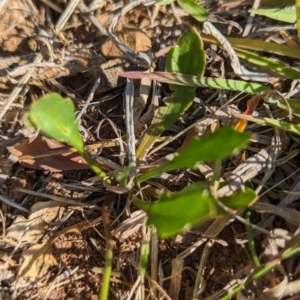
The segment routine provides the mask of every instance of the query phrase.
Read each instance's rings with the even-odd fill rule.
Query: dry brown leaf
[[[300,225],[300,212],[294,209],[275,205],[273,205],[269,203],[261,202],[256,202],[258,203],[254,203],[251,207],[251,209],[256,211],[260,213],[266,213],[279,216],[283,218],[289,223],[298,226]]]
[[[57,172],[61,171],[83,169],[89,169],[89,166],[77,152],[72,152],[71,148],[61,143],[51,139],[42,136],[38,136],[38,137],[23,141],[16,144],[6,148],[10,153],[15,155],[19,157],[19,163],[25,167],[37,169],[48,170],[53,172]],[[68,152],[52,155],[51,151],[58,150],[67,151],[66,148],[71,150]],[[42,155],[44,157],[37,157]],[[46,156],[48,152],[49,156]]]
[[[55,201],[48,201],[46,202],[38,202],[34,204],[31,208],[31,212],[27,220],[22,216],[18,216],[7,230],[7,238],[14,239],[18,241],[25,242],[33,242],[38,240],[46,231],[47,227],[47,223],[51,222],[57,217],[58,211],[62,204]]]
[[[268,274],[260,279],[264,280],[264,285],[267,277],[270,287],[265,288],[259,298],[259,299],[264,300],[278,300],[283,298],[284,292],[287,286],[288,282],[288,278],[286,273],[282,265],[280,265],[275,268],[277,272],[275,274],[273,270],[272,274]]]
[[[112,231],[112,235],[120,242],[124,241],[138,231],[142,225],[143,220],[146,216],[145,212],[144,212],[140,210],[133,212],[130,217],[124,221],[116,228]]]
[[[20,267],[18,274],[20,276],[32,278],[41,278],[47,273],[49,268],[57,264],[57,262],[53,255],[50,252],[51,248],[47,247],[46,250],[41,252],[41,248],[48,242],[45,239],[42,243],[36,244],[24,251],[22,255],[23,261],[22,265]]]

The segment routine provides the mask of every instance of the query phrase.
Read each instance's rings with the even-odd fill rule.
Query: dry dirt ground
[[[33,101],[49,92],[57,92],[74,100],[77,115],[82,111],[80,128],[85,145],[92,145],[89,152],[101,158],[103,169],[110,171],[126,164],[126,157],[122,161],[120,141],[126,135],[122,94],[126,82],[117,75],[122,70],[136,70],[137,66],[129,62],[124,55],[107,36],[108,27],[116,20],[113,31],[120,40],[135,53],[141,52],[153,54],[155,70],[164,70],[164,54],[189,26],[199,26],[176,6],[134,5],[124,16],[119,13],[130,1],[96,1],[88,2],[57,0],[5,0],[0,2],[0,99],[1,103],[0,153],[1,157],[0,218],[2,225],[0,243],[0,299],[97,299],[105,262],[106,238],[101,216],[101,205],[108,202],[110,226],[114,240],[113,249],[114,254],[109,299],[140,299],[139,267],[141,246],[144,242],[141,231],[143,216],[130,202],[127,194],[111,194],[86,166],[79,166],[77,154],[70,158],[60,153],[55,156],[50,152],[58,146],[55,142],[41,139],[23,122],[26,112]],[[229,218],[219,223],[208,223],[170,239],[158,239],[153,229],[148,229],[151,251],[145,282],[144,299],[194,299],[219,299],[224,290],[237,283],[254,268],[246,242],[245,225],[238,221],[228,222]],[[264,234],[255,230],[254,241],[263,262],[273,257],[285,242],[272,239],[266,233],[276,232],[282,236],[293,236],[299,225],[297,194],[299,190],[298,161],[299,138],[285,133],[250,125],[250,130],[258,132],[261,139],[244,153],[244,158],[234,158],[224,163],[222,176],[236,167],[243,159],[266,152],[267,158],[261,163],[267,166],[251,178],[254,189],[263,183],[260,200],[265,206],[254,208],[250,221],[265,228]],[[274,289],[285,290],[289,283],[297,283],[299,276],[299,259],[296,255],[280,267],[248,287],[238,299],[288,299],[289,293],[274,296]],[[197,91],[198,97],[192,107],[165,135],[174,135],[206,115],[209,110],[216,111],[222,101],[228,101],[234,94],[224,92],[221,100],[214,90],[202,88]],[[241,1],[207,1],[206,6],[217,16],[237,22],[244,29],[253,0]],[[173,191],[181,189],[191,182],[209,179],[206,174],[213,167],[204,165],[196,170],[178,171],[153,183],[159,188],[164,186]],[[221,77],[221,64],[228,76],[234,76],[224,51],[207,43],[207,76]],[[140,112],[136,126],[136,137],[140,139],[151,121],[151,114],[143,119],[150,107],[149,100],[154,88],[148,88],[146,96],[134,109]],[[182,145],[186,136],[182,136],[146,159],[152,161],[176,150]],[[225,21],[221,28],[225,34],[240,36],[239,30]],[[276,210],[276,205],[288,197],[285,203],[290,205],[289,212]],[[88,106],[83,108],[98,77],[100,82]],[[167,84],[159,88],[159,101],[170,93]],[[269,26],[264,19],[258,19],[259,28]],[[279,138],[280,142],[279,150],[269,147],[272,142],[275,148]],[[199,99],[209,99],[204,109]],[[262,212],[272,213],[274,217],[269,224],[265,223],[271,215]],[[240,101],[242,111],[246,101]],[[288,153],[294,153],[294,157],[288,157]],[[283,91],[286,83],[281,82]],[[138,81],[135,86],[140,91]]]

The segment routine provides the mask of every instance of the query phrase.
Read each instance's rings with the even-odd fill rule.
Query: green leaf
[[[181,74],[172,73],[164,72],[155,72],[149,73],[138,71],[131,72],[120,73],[119,76],[135,79],[148,78],[162,82],[166,83],[170,83],[179,85],[199,87],[205,87],[217,89],[222,89],[249,93],[253,94],[258,95],[271,90],[270,88],[262,85],[245,81],[237,80],[226,79],[201,77]]]
[[[289,10],[284,8],[263,8],[259,9],[250,9],[249,12],[258,15],[266,16],[266,17],[280,21],[290,23],[295,23],[296,21],[296,10],[294,9]]]
[[[195,96],[195,87],[188,87],[178,86],[177,84],[173,84],[169,87],[175,92],[171,97],[164,99],[167,106],[159,108],[157,113],[151,125],[142,140],[137,150],[137,159],[142,159],[154,143],[158,136],[176,121],[191,105]],[[166,66],[167,71],[176,73],[179,72],[186,74],[193,75],[202,76],[205,69],[205,52],[203,48],[203,43],[200,36],[195,29],[191,29],[186,32],[183,35],[180,39],[178,45],[172,48],[167,55]]]
[[[174,159],[139,176],[137,179],[140,182],[144,181],[160,173],[182,168],[194,168],[199,162],[206,161],[214,161],[218,159],[223,159],[229,157],[235,150],[240,149],[248,143],[251,137],[251,134],[244,132],[244,133],[236,131],[231,127],[222,127],[216,131],[202,138],[197,137],[193,139],[184,151],[174,157]]]
[[[175,0],[160,0],[155,3],[158,5],[165,5],[169,4],[173,2],[175,2]]]
[[[205,68],[205,52],[203,48],[203,43],[200,36],[196,30],[193,28],[183,34],[178,43],[178,45],[175,45],[169,52],[167,56],[166,65],[166,71],[170,72],[179,73],[183,73],[189,75],[193,75],[202,76],[204,72]]]
[[[203,7],[192,0],[177,0],[177,3],[188,13],[199,22],[205,22],[209,14]]]
[[[257,198],[257,196],[254,190],[246,187],[245,189],[241,189],[229,196],[223,197],[219,199],[225,206],[230,208],[234,210],[239,210],[239,209],[247,207],[253,203]],[[221,208],[219,210],[223,211]],[[226,214],[225,211],[224,214]]]
[[[219,207],[207,188],[202,182],[197,182],[172,195],[166,196],[157,202],[151,203],[136,199],[132,200],[134,204],[141,209],[147,212],[148,218],[147,225],[153,225],[157,228],[158,234],[161,238],[164,238],[172,236],[195,225],[205,221],[209,219],[223,216],[227,214],[223,209]],[[245,192],[240,190],[232,196],[228,197],[224,199],[229,208],[241,208],[250,204],[256,199],[256,195],[254,191],[246,187]],[[222,197],[219,201],[223,202]]]
[[[300,80],[300,72],[282,63],[275,61],[263,56],[243,50],[236,50],[237,55],[241,58],[246,60],[249,62],[261,67],[265,70],[269,70],[287,78]]]
[[[298,135],[300,135],[300,124],[294,124],[283,121],[279,121],[275,119],[267,118],[263,118],[264,121],[266,125],[272,126],[279,129],[289,132],[294,133]]]
[[[32,104],[29,110],[28,119],[31,124],[39,128],[42,134],[49,137],[70,145],[75,148],[80,152],[84,152],[84,146],[79,131],[79,126],[74,117],[75,109],[74,105],[71,99],[64,99],[58,94],[49,94]]]
[[[101,178],[107,175],[89,155],[84,149],[84,145],[79,132],[79,126],[74,117],[75,109],[74,105],[71,99],[64,99],[58,94],[53,93],[46,96],[33,103],[29,109],[28,120],[32,125],[39,128],[42,134],[49,137],[70,145],[75,148],[86,161],[94,172]]]
[[[267,118],[261,118],[248,115],[245,115],[239,114],[238,117],[245,120],[253,122],[258,124],[267,125],[277,128],[281,130],[297,134],[298,135],[300,135],[300,124],[296,124],[290,123],[284,121],[280,121],[275,119]]]
[[[235,49],[243,48],[252,50],[257,51],[262,51],[283,56],[293,58],[300,59],[300,51],[296,51],[296,48],[281,44],[277,44],[272,42],[266,42],[262,40],[258,39],[237,38],[231,37],[226,37],[226,38],[230,43],[233,47]],[[221,46],[217,40],[213,36],[202,33],[201,32],[201,36],[204,41],[216,44],[218,44]]]

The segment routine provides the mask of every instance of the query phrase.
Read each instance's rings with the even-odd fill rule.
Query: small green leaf
[[[152,203],[147,202],[136,199],[133,200],[134,205],[148,213],[148,225],[152,224],[156,227],[160,237],[169,237],[185,229],[187,229],[201,221],[215,217],[217,213],[216,203],[206,187],[202,182],[198,182],[189,186],[178,192],[166,197],[162,198],[159,201]]]
[[[54,93],[46,96],[40,99],[31,105],[28,115],[28,121],[34,126],[38,127],[43,135],[47,136],[61,142],[66,143],[75,148],[98,176],[102,178],[106,176],[106,173],[100,168],[95,160],[91,158],[84,148],[84,145],[79,132],[79,126],[74,117],[75,108],[73,102],[69,99],[64,99],[59,95]]]
[[[246,187],[245,189],[241,189],[229,196],[223,197],[219,199],[225,206],[230,208],[234,210],[237,210],[241,208],[244,208],[252,204],[257,198],[257,196],[254,190]]]
[[[235,150],[240,149],[248,143],[251,137],[251,134],[244,132],[239,132],[230,127],[224,127],[202,138],[194,138],[183,152],[174,157],[174,159],[141,175],[137,178],[140,183],[160,173],[182,168],[194,168],[199,162],[206,161],[214,161],[218,159],[223,159],[229,157]]]
[[[84,152],[84,146],[79,131],[79,126],[74,117],[75,108],[73,103],[71,99],[64,99],[58,94],[49,94],[32,104],[29,110],[28,119],[30,123],[39,128],[42,134],[49,137],[70,145],[75,148],[80,152]]]
[[[290,23],[295,23],[297,18],[296,15],[296,10],[294,9],[288,10],[290,9],[280,8],[264,8],[260,9],[250,9],[249,12],[258,15],[266,16],[266,17],[280,21]]]
[[[183,34],[178,43],[178,45],[175,45],[169,52],[167,56],[166,65],[166,71],[176,73],[181,73],[189,75],[193,75],[202,76],[204,72],[205,68],[205,52],[203,49],[203,43],[200,36],[196,30],[193,28]]]
[[[169,237],[174,235],[193,226],[209,219],[223,216],[227,214],[223,209],[219,207],[207,188],[202,182],[197,182],[185,188],[181,191],[165,197],[158,201],[153,203],[146,202],[138,199],[134,199],[133,202],[136,206],[147,212],[148,218],[148,225],[154,225],[157,229],[159,236],[163,238]],[[224,198],[226,205],[232,209],[238,208],[239,209],[249,205],[255,200],[257,196],[253,190],[246,188],[244,192],[241,190],[236,193],[232,196]],[[223,202],[222,197],[219,201]]]
[[[202,6],[196,3],[196,1],[190,0],[177,0],[177,3],[188,13],[199,22],[205,22],[209,14]]]

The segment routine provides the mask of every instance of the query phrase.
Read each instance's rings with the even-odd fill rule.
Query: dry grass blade
[[[240,61],[230,44],[226,39],[211,23],[206,21],[205,23],[204,21],[204,28],[208,33],[209,34],[217,38],[220,43],[228,53],[231,60],[231,65],[237,75],[241,77],[242,79],[247,80],[251,80],[261,82],[268,82],[269,80],[269,75],[265,73],[258,73],[252,72],[248,70],[242,65],[241,66]]]
[[[206,244],[204,248],[204,250],[200,260],[198,269],[197,274],[196,280],[195,281],[193,294],[193,298],[198,299],[202,298],[201,297],[201,293],[204,291],[205,287],[204,273],[205,265],[210,254],[212,246],[213,246],[214,242],[213,240],[209,240]]]
[[[171,275],[170,286],[168,292],[168,293],[173,300],[177,300],[179,299],[179,295],[181,283],[182,275],[181,277],[183,267],[184,265],[184,259],[181,257],[176,257],[176,258],[172,260],[172,271]]]
[[[287,222],[296,226],[300,226],[300,214],[299,212],[289,208],[285,207],[276,206],[269,203],[259,202],[252,205],[251,208],[252,209],[260,213],[264,213],[279,216],[286,220],[286,222]]]

